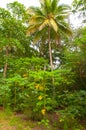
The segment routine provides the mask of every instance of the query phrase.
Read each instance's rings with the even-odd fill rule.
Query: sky
[[[11,3],[15,1],[17,1],[23,4],[27,7],[32,6],[39,6],[39,0],[0,0],[0,7],[4,7],[5,8],[7,3]],[[71,5],[69,4],[71,4],[73,0],[60,0],[61,2],[62,3]]]
[[[40,4],[39,5],[39,0],[0,0],[0,7],[5,8],[7,3],[13,3],[11,2],[17,1],[25,5],[27,9],[29,6],[39,6]],[[81,20],[79,19],[77,19],[77,17],[73,15],[73,17],[71,14],[70,20],[73,25],[73,26],[77,27],[81,24]],[[71,5],[73,0],[60,0],[60,3],[62,3],[66,4]],[[78,23],[78,24],[77,25],[77,23]]]

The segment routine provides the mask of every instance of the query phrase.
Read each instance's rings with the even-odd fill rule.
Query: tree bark
[[[48,29],[48,39],[49,49],[49,53],[50,63],[51,71],[53,71],[53,66],[52,53],[51,43],[50,34],[50,26]]]
[[[48,29],[48,39],[49,49],[49,53],[50,61],[51,71],[53,71],[54,67],[53,69],[53,65],[52,52],[51,42],[50,35],[50,26]],[[53,99],[55,99],[55,90],[54,81],[54,77],[52,75],[52,79],[53,91]]]

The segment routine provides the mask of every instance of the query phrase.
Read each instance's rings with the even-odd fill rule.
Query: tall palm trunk
[[[6,47],[6,61],[4,67],[3,77],[6,78],[7,72],[8,62],[7,64],[8,53],[9,55],[8,51],[8,47]]]
[[[49,50],[49,55],[50,61],[51,71],[53,71],[53,65],[52,52],[51,42],[50,33],[50,25],[48,28],[48,38]],[[52,75],[52,79],[53,91],[53,99],[55,99],[55,90],[54,81],[54,77]]]
[[[50,34],[50,25],[48,28],[48,39],[49,49],[49,53],[50,63],[51,71],[53,71],[53,66],[52,53],[51,43]]]

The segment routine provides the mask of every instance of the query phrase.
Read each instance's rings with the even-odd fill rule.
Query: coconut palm
[[[29,14],[29,20],[27,32],[27,35],[32,35],[33,33],[34,39],[34,43],[40,41],[45,42],[43,43],[48,43],[49,47],[49,52],[50,62],[51,70],[53,70],[52,52],[51,43],[53,37],[54,42],[58,43],[60,38],[61,38],[61,34],[62,36],[63,34],[69,36],[71,35],[71,28],[70,30],[69,26],[66,21],[67,21],[69,9],[70,9],[69,6],[65,5],[61,5],[59,4],[59,0],[39,0],[40,4],[40,7],[29,7],[27,11]]]

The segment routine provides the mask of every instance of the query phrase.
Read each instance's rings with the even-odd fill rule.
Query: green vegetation
[[[8,129],[23,130],[31,130],[33,126],[33,128],[38,130],[41,128],[44,130],[85,130],[86,126],[85,124],[86,110],[86,27],[85,23],[86,11],[86,5],[84,0],[74,0],[71,7],[64,5],[60,5],[58,0],[40,0],[40,7],[29,7],[27,10],[21,3],[15,2],[7,4],[7,9],[0,8],[0,109],[4,109],[0,113],[1,120],[0,129],[6,128],[5,123],[6,122]],[[73,15],[78,13],[83,20],[83,26],[79,28],[74,28],[69,22],[69,17],[70,11]],[[22,124],[22,120],[20,116],[18,118],[18,114],[25,116],[27,118]],[[17,116],[14,114],[17,113]]]

